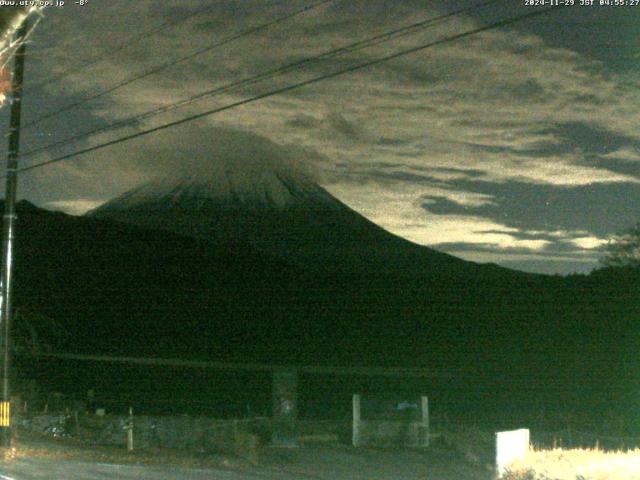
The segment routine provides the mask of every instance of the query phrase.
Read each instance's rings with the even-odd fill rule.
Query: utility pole
[[[19,146],[20,125],[24,64],[26,45],[25,39],[28,27],[26,18],[17,33],[17,40],[19,47],[15,55],[15,63],[12,81],[12,98],[9,134],[9,143],[6,174],[5,205],[3,233],[3,253],[0,291],[0,354],[2,382],[2,398],[0,404],[0,447],[10,448],[11,444],[12,431],[11,427],[10,386],[9,376],[10,370],[10,338],[13,253],[16,193],[17,189],[17,173]]]

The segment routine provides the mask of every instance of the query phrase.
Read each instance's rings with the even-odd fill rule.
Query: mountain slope
[[[283,306],[295,302],[300,290],[308,283],[303,272],[296,271],[283,262],[267,257],[243,245],[207,242],[161,231],[147,230],[114,222],[75,217],[39,209],[22,203],[20,207],[15,267],[17,305],[41,313],[63,325],[66,333],[52,345],[68,351],[213,358],[243,355],[269,358],[270,352],[290,350],[289,340],[267,335],[274,325],[280,323],[287,329],[289,311],[282,311]]]
[[[427,392],[441,408],[481,408],[481,415],[489,414],[488,408],[555,408],[559,405],[600,405],[602,398],[611,398],[622,408],[638,409],[629,400],[638,389],[637,350],[640,273],[636,271],[603,271],[587,277],[494,277],[492,282],[474,279],[462,283],[457,279],[334,274],[328,275],[297,268],[240,244],[211,242],[112,221],[78,217],[42,210],[22,202],[18,209],[15,269],[16,332],[29,313],[57,326],[57,331],[43,341],[62,352],[279,363],[381,365],[459,368],[461,374],[437,389],[421,384],[415,387]],[[58,391],[61,382],[93,388],[95,379],[105,374],[103,366],[96,365],[80,379],[77,364],[55,365],[17,356],[15,364]],[[179,378],[165,388],[173,397],[176,385],[183,389],[181,396],[190,397],[181,373],[166,372]],[[219,378],[212,373],[206,391],[217,390]],[[138,379],[142,388],[153,379],[146,369]],[[115,384],[130,370],[112,370]],[[326,395],[324,377],[313,395]],[[204,389],[198,377],[189,388]]]
[[[274,168],[254,169],[248,173],[232,165],[224,169],[215,169],[202,177],[189,176],[173,179],[167,178],[146,184],[106,203],[87,215],[96,218],[106,218],[132,224],[163,229],[198,238],[249,243],[257,249],[303,267],[326,272],[390,274],[408,276],[468,277],[472,275],[522,276],[493,265],[477,265],[428,248],[411,243],[384,230],[348,207],[306,176]]]

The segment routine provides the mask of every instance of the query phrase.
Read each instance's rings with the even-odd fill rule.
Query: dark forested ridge
[[[430,268],[427,253],[420,258],[426,263],[407,274],[401,265],[370,272],[303,268],[298,261],[290,263],[241,242],[208,241],[101,219],[78,217],[39,209],[26,202],[19,203],[15,271],[16,333],[28,331],[20,322],[30,322],[49,349],[67,352],[284,363],[433,366],[451,368],[459,372],[457,387],[478,385],[521,392],[522,396],[596,402],[604,395],[630,403],[630,392],[639,387],[638,327],[640,271],[632,269],[602,269],[591,274],[563,277],[528,274],[460,261],[435,262],[438,268]]]

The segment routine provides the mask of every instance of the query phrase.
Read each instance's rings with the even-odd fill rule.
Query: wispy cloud
[[[101,201],[79,200],[69,200],[63,201],[57,201],[45,203],[44,207],[48,209],[64,211],[72,215],[81,215],[92,209],[94,209],[102,203]]]
[[[640,153],[637,148],[626,146],[628,147],[623,147],[617,150],[604,155],[601,157],[608,159],[621,160],[633,162],[640,162]]]
[[[611,222],[591,221],[554,197],[593,190],[580,199],[608,205],[640,190],[640,173],[629,166],[640,159],[640,134],[636,126],[640,111],[640,78],[632,71],[616,71],[585,49],[568,42],[550,42],[544,26],[549,17],[520,28],[495,30],[447,44],[214,116],[182,130],[183,140],[167,132],[100,153],[78,163],[64,165],[36,176],[42,185],[65,178],[65,189],[87,202],[116,195],[148,177],[154,163],[137,162],[136,157],[179,158],[185,154],[212,157],[214,149],[234,149],[237,138],[226,138],[224,148],[200,133],[232,128],[247,131],[264,148],[272,144],[305,158],[322,172],[323,182],[337,197],[389,230],[424,245],[468,244],[499,255],[510,250],[548,256],[556,248],[573,248],[577,258],[599,245],[608,233],[601,230],[620,227]],[[280,26],[265,30],[127,87],[77,111],[66,124],[79,125],[78,120],[108,121],[186,98],[191,95],[403,25],[467,4],[417,1],[398,2],[358,1],[332,3]],[[261,2],[253,0],[237,5],[224,3],[176,28],[137,44],[99,65],[44,89],[50,99],[63,94],[69,98],[105,88],[104,78],[113,84],[158,64],[184,54],[303,5],[298,2]],[[134,131],[330,71],[469,29],[505,16],[505,11],[496,7],[477,16],[452,19],[419,33],[343,56],[287,76],[221,96],[133,127]],[[75,32],[73,41],[88,50],[104,48],[104,38],[116,43],[131,34],[119,7],[110,3],[86,18],[60,12],[52,13],[38,35],[42,46],[66,42],[55,31]],[[62,47],[36,58],[38,71],[48,74],[65,71],[70,54]],[[165,11],[149,0],[132,3],[130,16],[154,24],[162,23]],[[552,13],[568,32],[588,29],[575,12]],[[531,195],[530,215],[509,209],[518,200],[499,186]],[[172,17],[202,8],[202,2],[188,1],[172,7]],[[69,201],[55,186],[38,194],[43,201]],[[111,137],[100,136],[85,143],[90,146]],[[493,191],[473,182],[485,182]]]

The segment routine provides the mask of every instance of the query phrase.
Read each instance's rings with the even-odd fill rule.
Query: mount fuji
[[[407,275],[432,276],[480,273],[515,273],[493,265],[479,265],[409,242],[382,229],[334,197],[306,174],[273,162],[227,162],[210,163],[205,171],[181,174],[154,180],[130,191],[89,212],[88,216],[159,229],[216,242],[249,244],[257,250],[304,268],[329,272],[392,272]]]
[[[475,373],[459,380],[465,383],[471,376],[483,392],[509,384],[509,391],[534,398],[533,392],[555,388],[558,379],[566,379],[567,371],[590,389],[596,376],[606,385],[612,365],[621,365],[637,347],[628,335],[638,310],[637,277],[627,272],[603,272],[586,277],[561,277],[527,274],[490,265],[474,264],[412,243],[383,230],[329,194],[306,173],[274,162],[240,164],[231,161],[213,163],[200,170],[189,169],[145,184],[109,202],[82,218],[22,206],[17,273],[16,304],[39,312],[61,323],[82,352],[94,351],[125,356],[144,355],[280,363],[367,365],[444,366]],[[611,348],[600,348],[606,337]]]

